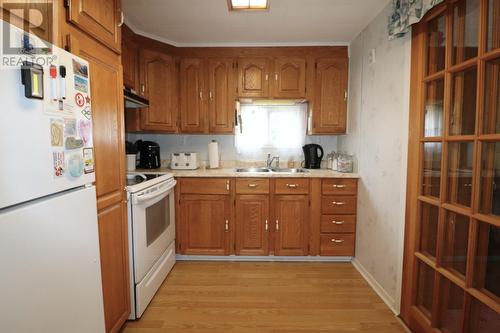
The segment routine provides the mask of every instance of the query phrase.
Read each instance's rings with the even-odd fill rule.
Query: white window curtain
[[[303,154],[301,149],[305,142],[307,113],[307,103],[292,105],[264,105],[242,104],[240,109],[241,123],[236,131],[235,143],[238,153],[242,159],[262,159],[263,155],[267,153],[280,154],[280,157],[287,158]]]

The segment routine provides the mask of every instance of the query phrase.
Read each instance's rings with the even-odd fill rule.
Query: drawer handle
[[[344,188],[347,186],[345,185],[341,185],[333,184],[332,187],[335,188]]]
[[[345,205],[345,202],[339,202],[333,201],[332,204],[334,205],[341,206]]]
[[[225,230],[226,232],[229,231],[229,221],[227,220],[225,220]]]
[[[342,243],[345,241],[342,239],[332,239],[331,242],[334,243]]]
[[[275,228],[277,232],[279,229],[279,222],[277,219],[276,221]]]
[[[228,190],[229,192],[230,188],[230,182],[228,179],[226,182],[226,190]]]
[[[268,220],[265,220],[265,229],[267,232],[268,228]]]
[[[247,187],[254,188],[258,186],[258,184],[252,183],[251,183],[247,185],[249,186]]]
[[[292,188],[297,188],[300,186],[297,184],[286,184],[287,187]]]
[[[337,221],[333,220],[332,223],[333,224],[340,225],[342,225],[346,222],[344,221]]]

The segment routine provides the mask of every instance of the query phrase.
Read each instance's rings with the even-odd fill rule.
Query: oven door
[[[175,240],[175,213],[174,188],[176,181],[172,178],[171,180],[158,184],[139,192],[132,194],[131,198],[132,202],[132,229],[135,283],[139,283],[172,242]]]

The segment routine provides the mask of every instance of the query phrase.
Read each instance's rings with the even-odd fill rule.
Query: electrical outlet
[[[376,61],[376,53],[375,49],[371,49],[369,52],[368,58],[369,62],[369,64],[374,64]]]

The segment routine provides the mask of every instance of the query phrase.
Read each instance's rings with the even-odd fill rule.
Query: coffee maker
[[[323,153],[324,155],[323,149],[320,145],[316,144],[307,144],[302,147],[304,154],[304,167],[308,169],[319,169],[321,166],[321,161],[323,157]]]
[[[160,153],[160,147],[157,142],[137,140],[136,145],[140,154],[139,161],[139,168],[149,169],[153,169],[160,168],[161,164]]]

